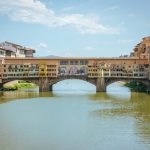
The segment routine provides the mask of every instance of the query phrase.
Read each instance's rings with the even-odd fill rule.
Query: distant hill
[[[36,58],[64,58],[62,57],[53,55],[49,55],[47,56],[43,56],[39,57],[37,55]]]

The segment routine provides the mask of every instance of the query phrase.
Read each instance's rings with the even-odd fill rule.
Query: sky
[[[16,43],[24,46],[29,47],[36,49],[36,56],[47,56],[52,55],[66,57],[116,57],[123,55],[130,54],[137,43],[141,41],[143,37],[150,36],[150,0],[4,0],[6,1],[0,0],[0,25],[1,29],[0,34],[0,42],[7,41]]]

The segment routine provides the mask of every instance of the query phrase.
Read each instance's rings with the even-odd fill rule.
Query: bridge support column
[[[97,78],[96,88],[96,92],[106,92],[106,87],[105,78],[103,77],[99,78]]]
[[[39,81],[39,91],[41,92],[45,92],[52,91],[52,85],[49,85],[48,78],[40,78]]]
[[[0,83],[0,91],[3,90],[3,85],[4,84]]]
[[[51,85],[49,85],[49,91],[53,91],[53,86]]]

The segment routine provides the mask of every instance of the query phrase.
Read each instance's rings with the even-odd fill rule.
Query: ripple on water
[[[83,85],[75,83],[77,88],[70,86],[67,85],[67,89],[69,86],[70,92],[65,93],[61,86],[54,89],[54,92],[46,92],[40,93],[37,91],[25,91],[1,92],[0,105],[0,149],[5,150],[42,150],[40,149],[49,150],[77,150],[94,150],[113,150],[111,149],[120,150],[134,150],[132,149],[141,150],[146,150],[150,149],[150,104],[149,95],[138,93],[132,93],[126,88],[116,84],[108,86],[107,93],[95,93],[95,88],[91,87],[86,90]]]

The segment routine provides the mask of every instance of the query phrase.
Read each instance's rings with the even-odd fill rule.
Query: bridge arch
[[[128,78],[108,78],[110,79],[106,79],[106,83],[105,81],[106,85],[107,86],[113,83],[121,81],[124,82],[130,82],[134,81],[140,83],[142,83],[147,86],[149,85],[149,81],[148,83],[147,80],[142,79]]]
[[[49,84],[52,85],[53,85],[61,81],[73,79],[71,80],[80,80],[85,81],[91,84],[96,86],[96,80],[92,79],[89,79],[85,77],[86,78],[82,77],[79,77],[75,76],[77,77],[73,77],[69,76],[71,77],[64,77],[66,76],[57,78],[54,79],[49,81]]]
[[[59,76],[56,78],[40,78],[39,81],[39,90],[42,91],[52,91],[53,89],[53,85],[59,82],[64,80],[73,79],[82,80],[92,84],[96,86],[96,79],[91,79],[86,76],[81,76],[71,75],[67,76],[65,75],[61,75],[63,76]]]
[[[95,84],[92,83],[85,80],[77,79],[63,79],[65,80],[61,80],[55,83],[55,85],[54,83],[52,88],[57,94],[57,92],[61,92],[65,93],[63,92],[72,93],[76,92],[79,93],[93,92],[97,89],[96,88]]]
[[[26,81],[22,83],[31,83],[36,85],[39,86],[39,83],[37,79],[23,78],[14,78],[16,79],[12,78],[8,78],[10,79],[3,79],[1,84],[0,82],[0,90],[6,90],[4,89],[10,90],[14,90],[18,89],[19,84],[17,87],[16,84],[17,84],[20,83],[16,81]],[[21,85],[21,87],[24,86],[26,87],[26,85]],[[11,84],[9,84],[9,82],[14,82]]]
[[[25,81],[29,83],[33,83],[37,85],[38,85],[39,82],[37,81],[39,80],[27,78],[19,79],[21,78],[15,79],[17,78],[13,79],[7,79],[3,80],[2,85],[6,84],[13,81],[18,81],[16,80],[21,81]]]
[[[54,78],[46,77],[29,78],[23,78],[7,79],[3,79],[1,85],[0,83],[0,88],[6,83],[11,81],[18,80],[23,80],[29,82],[34,83],[39,86],[39,91],[52,91],[52,89],[53,85],[61,81],[69,79],[76,79],[85,81],[92,84],[96,86],[96,91],[99,92],[104,92],[106,91],[106,87],[112,83],[119,81],[129,82],[134,81],[138,82],[139,83],[143,83],[147,88],[149,92],[150,90],[150,81],[146,80],[148,79],[136,78],[130,78],[126,77],[126,78],[121,77],[117,77],[113,78],[114,77],[104,78],[90,78],[86,75],[79,75],[81,76],[75,75],[62,75]]]
[[[113,83],[121,81],[126,83],[129,82],[135,82],[140,85],[141,84],[142,84],[146,87],[143,87],[147,90],[149,90],[150,86],[150,82],[149,82],[145,79],[140,79],[136,78],[138,79],[134,78],[109,78],[111,79],[106,79],[106,87]],[[137,89],[137,91],[140,91],[140,89]]]

